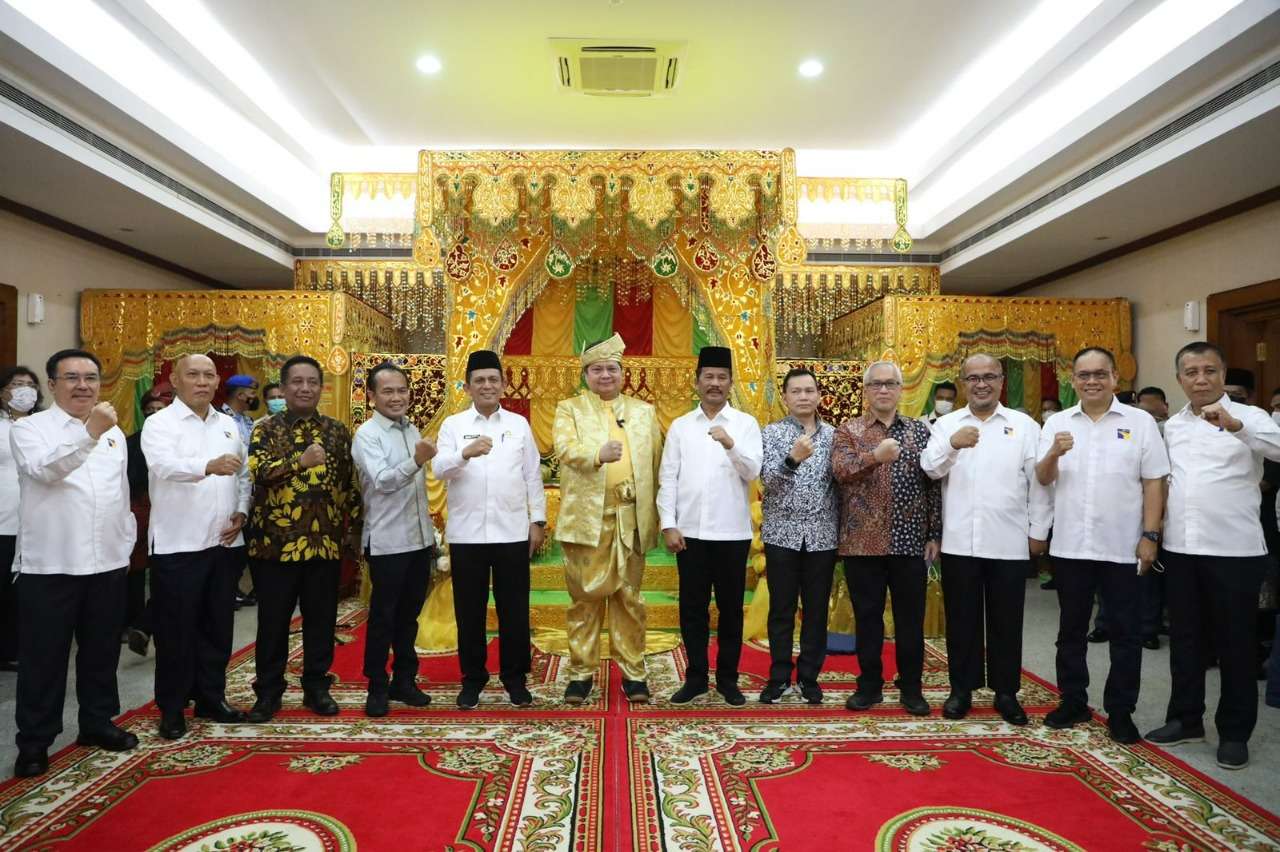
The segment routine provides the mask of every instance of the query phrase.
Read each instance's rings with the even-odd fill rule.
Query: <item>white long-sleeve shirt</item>
[[[0,536],[17,536],[19,522],[19,498],[20,490],[17,466],[10,447],[10,433],[14,420],[0,413]],[[0,582],[4,582],[3,575],[9,566],[0,566]]]
[[[1056,557],[1134,565],[1143,522],[1143,480],[1158,480],[1169,474],[1168,454],[1154,418],[1141,409],[1121,403],[1113,397],[1110,409],[1094,422],[1078,404],[1047,418],[1039,439],[1038,459],[1045,459],[1058,432],[1071,432],[1074,447],[1058,459],[1058,477],[1052,489],[1054,501],[1054,532],[1050,552]]]
[[[932,478],[942,480],[943,508],[943,535],[941,549],[944,554],[995,559],[1029,559],[1028,538],[1046,540],[1053,521],[1050,489],[1040,485],[1035,474],[1040,427],[1031,417],[998,404],[995,411],[984,421],[972,414],[967,406],[937,419],[929,442],[921,457],[921,468]],[[961,450],[952,448],[951,436],[965,426],[977,426],[981,435],[977,446]]]
[[[753,416],[737,410],[727,404],[712,418],[708,418],[701,405],[673,421],[667,433],[659,474],[659,488],[656,500],[661,529],[677,528],[686,538],[729,541],[753,538],[748,494],[750,483],[759,476],[763,458],[761,429]],[[723,426],[733,441],[733,449],[726,450],[708,434],[714,426]]]
[[[130,509],[125,435],[114,425],[97,439],[91,438],[84,423],[55,406],[14,422],[9,440],[19,473],[20,495],[17,569],[22,573],[88,575],[119,569],[127,565],[136,537],[136,525]]]
[[[405,417],[396,422],[375,411],[372,417],[357,429],[352,444],[353,461],[360,479],[364,513],[362,544],[371,556],[390,555],[424,549],[435,545],[434,528],[430,518],[425,487],[425,470],[414,461],[414,449],[420,437],[417,427]]]
[[[1259,515],[1264,458],[1280,462],[1280,428],[1262,408],[1231,402],[1225,393],[1219,403],[1244,426],[1235,434],[1211,425],[1193,413],[1189,404],[1166,421],[1164,433],[1172,469],[1162,547],[1177,553],[1239,557],[1263,555],[1267,552]]]
[[[520,415],[500,408],[487,418],[473,406],[443,420],[438,437],[438,452],[433,461],[433,471],[436,477],[446,482],[448,514],[446,532],[450,544],[509,543],[528,540],[530,523],[546,522],[546,501],[538,451],[529,422]],[[483,434],[493,441],[489,454],[467,459],[462,458],[463,448]]]
[[[247,451],[237,424],[231,417],[210,407],[204,419],[176,397],[170,405],[146,419],[142,427],[141,448],[147,462],[151,512],[148,526],[149,552],[158,555],[195,552],[221,545],[220,534],[235,513],[248,514],[251,501],[252,487],[247,465]],[[241,459],[241,467],[235,475],[205,475],[208,462],[227,453]],[[241,532],[230,546],[243,546],[244,538]]]

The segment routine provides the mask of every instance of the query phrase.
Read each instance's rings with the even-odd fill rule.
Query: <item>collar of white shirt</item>
[[[375,410],[373,414],[372,419],[384,430],[389,431],[394,428],[399,429],[403,429],[408,425],[407,419],[402,417],[398,420],[393,420]]]
[[[1174,417],[1184,417],[1191,420],[1197,420],[1201,418],[1192,411],[1191,403],[1187,402],[1184,406]],[[1231,406],[1235,404],[1231,401],[1229,396],[1224,392],[1221,397],[1217,402],[1229,411]]]
[[[1009,414],[1010,410],[1005,407],[1002,403],[998,402],[996,406],[988,420],[992,417],[1002,417],[1007,420],[1012,419]],[[959,419],[969,417],[984,422],[974,414],[968,405],[956,412],[961,415]]]
[[[1113,394],[1111,403],[1108,409],[1103,415],[1104,416],[1114,413],[1124,417],[1127,413],[1124,409],[1129,407],[1119,401],[1117,397]],[[1078,415],[1089,416],[1083,411],[1083,402],[1078,402],[1064,412],[1068,418],[1074,417]]]
[[[465,411],[471,415],[472,422],[478,421],[485,422],[493,421],[500,423],[504,412],[500,404],[497,409],[492,414],[487,417],[478,410],[474,403]]]
[[[731,404],[726,400],[722,409],[716,413],[715,417],[708,418],[705,411],[700,402],[694,410],[695,419],[700,419],[710,423],[719,420],[729,421],[734,410]]]
[[[173,401],[167,408],[174,412],[169,416],[180,419],[191,417],[201,419],[198,414],[175,395]],[[210,416],[219,413],[210,405],[202,422],[207,422]]]

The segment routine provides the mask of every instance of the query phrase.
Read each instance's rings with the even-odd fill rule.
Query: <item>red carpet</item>
[[[56,755],[48,777],[0,786],[0,846],[6,849],[412,850],[790,850],[1280,849],[1280,821],[1154,747],[1117,747],[1099,722],[1067,731],[1007,726],[984,707],[962,722],[905,716],[888,693],[884,707],[858,716],[842,710],[856,674],[855,657],[832,657],[823,678],[827,702],[814,708],[795,699],[769,708],[753,700],[767,673],[768,654],[756,647],[744,650],[742,686],[752,700],[743,708],[729,708],[714,693],[680,709],[664,700],[679,682],[685,660],[681,650],[648,658],[655,705],[630,709],[620,695],[616,671],[593,705],[575,710],[558,703],[565,679],[558,658],[537,652],[531,686],[540,701],[533,711],[512,709],[498,687],[490,690],[478,712],[456,711],[456,657],[424,657],[422,670],[436,706],[425,713],[395,704],[392,716],[370,721],[359,710],[365,690],[360,671],[363,612],[346,608],[346,644],[337,650],[335,694],[345,709],[339,717],[323,720],[300,709],[295,685],[286,696],[287,710],[269,726],[223,726],[194,721],[189,735],[175,744],[158,738],[153,704],[127,714],[122,723],[141,737],[140,749],[122,756],[74,746]],[[926,692],[935,705],[945,691],[945,658],[931,646],[926,667]],[[232,660],[233,699],[246,704],[253,663],[248,649]],[[1052,689],[1028,677],[1022,695],[1032,714],[1042,714],[1054,700]]]

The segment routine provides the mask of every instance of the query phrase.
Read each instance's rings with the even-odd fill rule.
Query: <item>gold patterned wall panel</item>
[[[938,266],[922,265],[880,266],[867,265],[806,264],[780,269],[772,291],[779,344],[828,335],[836,319],[886,296],[893,295],[931,295],[940,293],[940,275]]]

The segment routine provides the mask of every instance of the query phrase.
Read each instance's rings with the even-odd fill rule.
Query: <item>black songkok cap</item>
[[[700,348],[697,366],[699,372],[703,367],[732,369],[732,354],[729,348],[717,346],[707,346]]]
[[[1253,390],[1255,386],[1255,380],[1253,372],[1251,370],[1240,368],[1227,368],[1224,384],[1241,386],[1249,390]]]
[[[500,373],[502,369],[499,357],[495,352],[488,350],[479,350],[469,353],[466,369],[466,374],[469,379],[472,372],[476,370],[489,369],[497,369]]]

